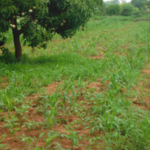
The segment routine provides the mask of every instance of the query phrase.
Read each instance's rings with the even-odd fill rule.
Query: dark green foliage
[[[103,1],[102,4],[98,6],[98,10],[95,14],[95,15],[102,16],[106,15],[106,5]]]
[[[143,7],[144,3],[150,1],[148,0],[132,0],[131,3],[132,4],[136,7],[138,7],[140,9]]]
[[[126,3],[124,4],[122,4],[121,7],[121,15],[124,16],[129,16],[133,14],[134,10],[134,6],[132,4]]]
[[[11,54],[7,48],[3,47],[2,49],[1,47],[2,53],[4,55],[0,56],[0,62],[3,62],[7,64],[12,63],[16,63],[17,61],[17,60],[13,54]]]
[[[118,4],[114,5],[109,5],[106,10],[108,15],[119,15],[121,10],[121,9],[120,5],[116,5]]]
[[[149,1],[144,4],[148,6],[149,9],[150,7],[150,1]]]
[[[1,62],[10,63],[17,62],[15,57],[9,52],[8,48],[4,47],[4,45],[6,42],[6,37],[4,37],[1,33],[0,36],[0,51],[1,51],[3,55],[1,57],[0,55],[0,60]]]
[[[133,12],[133,16],[139,17],[141,15],[141,11],[138,9],[140,8],[134,7]]]
[[[6,40],[6,36],[5,38],[1,33],[0,36],[0,47],[4,45],[5,44],[7,39]]]

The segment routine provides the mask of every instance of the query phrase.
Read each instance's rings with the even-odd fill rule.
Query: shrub
[[[140,8],[134,7],[133,11],[133,15],[138,17],[139,15],[140,17],[141,11],[138,9]]]
[[[135,8],[132,4],[126,3],[124,4],[122,4],[121,7],[121,15],[124,16],[131,16],[133,13]]]
[[[17,60],[14,55],[9,52],[8,48],[2,47],[1,46],[0,51],[2,51],[2,55],[0,55],[0,64],[1,62],[8,63],[13,63],[17,62]]]
[[[120,5],[116,4],[112,5],[109,5],[106,10],[107,14],[110,15],[119,15],[121,10]]]
[[[2,45],[3,46],[6,42],[6,37],[4,37],[0,32],[0,49]]]

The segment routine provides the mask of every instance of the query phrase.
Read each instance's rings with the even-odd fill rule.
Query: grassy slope
[[[42,86],[43,87],[55,81],[62,81],[66,92],[72,89],[72,95],[68,95],[69,99],[74,103],[64,110],[63,103],[60,108],[55,105],[59,98],[49,107],[62,110],[64,115],[71,115],[75,114],[82,119],[89,121],[87,128],[89,128],[91,133],[96,133],[101,130],[103,134],[88,139],[89,143],[89,149],[95,146],[99,148],[103,145],[97,141],[101,140],[108,149],[137,149],[141,150],[149,148],[150,134],[150,120],[149,111],[145,111],[132,107],[132,97],[136,97],[138,90],[133,91],[133,90],[143,78],[141,75],[141,70],[149,60],[149,52],[148,43],[150,38],[148,33],[150,32],[149,22],[145,22],[119,21],[117,16],[96,21],[90,21],[86,27],[86,31],[80,31],[71,39],[62,40],[57,34],[53,41],[48,44],[48,48],[45,50],[38,48],[32,53],[30,48],[26,47],[23,48],[23,53],[25,54],[20,63],[14,63],[8,64],[0,63],[0,77],[6,77],[5,81],[8,84],[5,89],[0,89],[0,110],[9,111],[19,108],[19,105],[26,106],[25,97],[35,92],[44,93]],[[104,84],[108,81],[110,83],[105,91],[97,93],[95,92],[88,92],[83,88],[87,82],[97,81],[100,78]],[[87,103],[92,104],[88,112],[84,111],[84,107],[79,105],[77,97],[80,97],[83,93]],[[41,104],[45,109],[49,103],[46,97],[42,104]],[[105,58],[97,60],[88,59],[93,56],[99,56]],[[67,137],[73,141],[81,138],[74,134],[72,138]],[[42,126],[55,126],[48,121]],[[54,118],[60,115],[57,111],[53,113]],[[44,114],[44,108],[42,111],[46,120],[48,120],[48,116]],[[64,95],[58,92],[63,100]],[[82,92],[73,93],[77,89]],[[74,145],[78,148],[78,141]],[[127,92],[122,93],[121,89]],[[13,46],[8,45],[8,47],[13,48]],[[82,113],[87,115],[80,116]],[[9,43],[12,40],[11,37]],[[8,128],[14,128],[9,126]]]

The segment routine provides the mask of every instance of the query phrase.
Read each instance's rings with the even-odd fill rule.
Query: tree
[[[108,15],[119,15],[121,10],[121,9],[120,5],[116,4],[114,5],[109,5],[106,9]]]
[[[123,3],[125,4],[121,4],[121,15],[125,16],[129,16],[133,14],[131,13],[133,13],[135,8],[132,4],[128,3]]]
[[[47,41],[51,40],[56,33],[60,34],[64,38],[70,37],[74,35],[79,27],[84,25],[96,10],[98,5],[99,7],[102,3],[102,0],[46,0],[0,0],[0,34],[7,32],[11,26],[14,41],[15,49],[15,55],[18,60],[22,55],[22,50],[20,40],[20,35],[23,34],[24,44],[28,44],[30,46],[35,47],[39,45],[42,47],[46,48]]]
[[[150,10],[150,0],[144,4],[147,5]]]
[[[101,16],[107,15],[106,14],[106,6],[104,2],[98,7],[98,11],[96,15]]]
[[[132,4],[136,7],[138,7],[140,9],[143,7],[144,3],[150,1],[148,0],[132,0],[131,3]]]

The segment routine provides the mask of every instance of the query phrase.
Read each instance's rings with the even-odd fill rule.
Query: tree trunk
[[[11,18],[13,26],[14,24],[15,26],[16,27],[12,28],[14,43],[15,47],[15,56],[19,62],[21,55],[22,57],[22,51],[20,41],[20,33],[18,29],[17,28],[17,21],[15,17],[14,19],[13,15]]]
[[[15,48],[15,56],[17,59],[18,61],[22,55],[22,51],[20,41],[20,37],[19,33],[17,29],[13,29],[13,36]]]

